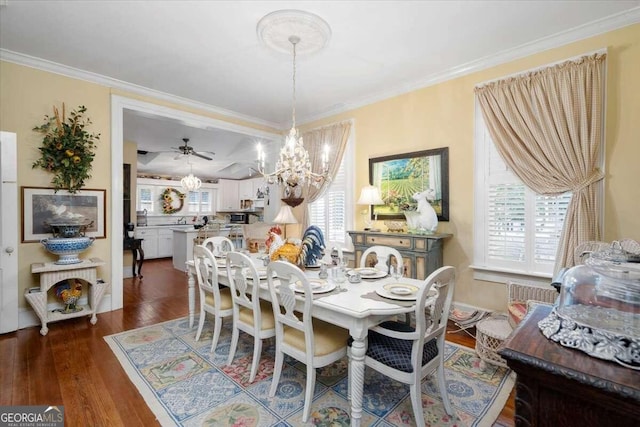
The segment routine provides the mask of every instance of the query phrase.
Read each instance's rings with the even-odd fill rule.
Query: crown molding
[[[280,130],[284,129],[281,124],[246,115],[230,110],[159,91],[91,72],[68,66],[47,60],[0,48],[0,60],[49,72],[89,82],[135,94],[169,102],[234,119],[245,121],[253,124],[265,126]]]
[[[390,89],[351,101],[340,103],[318,113],[299,117],[299,124],[301,125],[342,113],[393,97],[427,87],[544,51],[640,22],[640,6],[620,13],[595,21],[489,56],[454,67],[439,73],[435,73],[417,81],[398,85]],[[57,63],[0,48],[0,60],[14,63],[90,82],[136,94],[153,98],[227,117],[273,128],[279,130],[286,130],[289,124],[273,122],[159,91]]]
[[[546,37],[473,61],[454,67],[439,73],[435,73],[417,81],[399,85],[387,90],[349,102],[344,102],[316,114],[303,116],[298,119],[301,125],[342,113],[400,95],[437,84],[492,67],[584,39],[631,25],[640,23],[640,6],[620,13],[595,21]]]

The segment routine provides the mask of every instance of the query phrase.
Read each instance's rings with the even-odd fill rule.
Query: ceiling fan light
[[[200,179],[196,177],[191,173],[190,174],[186,176],[181,179],[181,185],[184,191],[187,192],[195,191],[199,189],[201,187],[202,183]]]

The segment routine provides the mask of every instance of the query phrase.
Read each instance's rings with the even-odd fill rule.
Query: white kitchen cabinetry
[[[135,237],[138,238],[143,239],[142,243],[142,247],[144,254],[145,259],[158,258],[158,230],[155,228],[142,227],[138,227],[135,231]]]
[[[163,257],[172,257],[173,253],[173,230],[171,229],[164,228],[158,230],[158,238],[157,242],[158,252],[157,256],[160,258]]]
[[[240,200],[251,200],[256,198],[256,194],[253,189],[254,188],[253,184],[253,180],[243,180],[238,182],[238,192]]]
[[[233,180],[223,180],[219,180],[220,189],[219,210],[223,211],[236,210],[240,209],[239,185],[239,181]]]

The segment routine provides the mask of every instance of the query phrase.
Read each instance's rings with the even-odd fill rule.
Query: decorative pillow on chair
[[[527,313],[527,303],[519,301],[514,301],[508,304],[508,310],[509,316],[508,320],[511,327],[514,328],[517,326]]]

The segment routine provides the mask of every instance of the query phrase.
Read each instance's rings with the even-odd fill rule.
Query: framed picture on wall
[[[100,238],[106,238],[106,225],[105,221],[106,213],[106,190],[83,189],[74,194],[61,190],[56,193],[53,188],[33,187],[21,187],[22,205],[22,242],[37,242],[44,238],[52,237],[52,232],[47,224],[51,222],[77,222],[90,223],[86,230],[85,235],[89,237]]]
[[[379,220],[392,219],[405,219],[403,211],[410,210],[416,210],[418,202],[413,199],[413,195],[431,189],[432,198],[429,202],[436,212],[439,221],[449,221],[448,147],[432,149],[369,159],[369,183],[379,188],[384,205],[373,205],[371,217],[375,218],[376,213]]]

